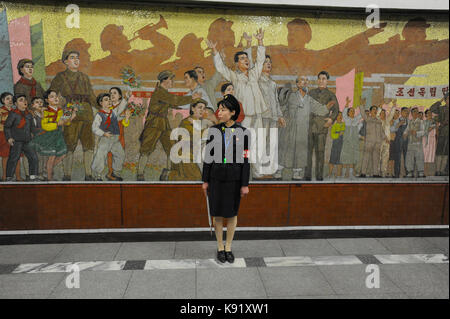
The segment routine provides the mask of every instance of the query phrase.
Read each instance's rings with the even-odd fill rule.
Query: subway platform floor
[[[133,299],[138,298],[165,299],[371,299],[449,299],[449,237],[386,237],[382,238],[329,238],[317,239],[237,240],[233,241],[233,249],[236,259],[233,264],[222,264],[215,260],[216,250],[216,241],[126,242],[0,245],[0,299],[20,298],[35,299],[95,298]]]

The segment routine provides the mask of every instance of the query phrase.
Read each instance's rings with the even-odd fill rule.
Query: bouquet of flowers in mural
[[[76,102],[71,102],[73,103],[67,103],[63,109],[63,114],[62,118],[65,119],[69,119],[72,115],[75,109],[78,115],[83,109],[82,105],[80,103]]]
[[[136,76],[135,71],[129,66],[122,68],[120,77],[123,81],[123,83],[131,88],[140,88],[141,84],[141,80],[139,76]]]
[[[145,113],[145,109],[142,104],[143,103],[136,103],[133,101],[132,101],[128,103],[127,107],[130,111],[131,110],[132,117],[136,116],[140,116],[144,114]]]

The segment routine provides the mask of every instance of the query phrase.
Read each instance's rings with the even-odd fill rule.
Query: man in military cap
[[[86,42],[83,38],[74,38],[65,44],[63,51],[67,52],[74,51],[79,52],[80,65],[78,70],[86,74],[91,74],[91,64],[92,66],[91,57],[89,51],[91,44]],[[66,65],[59,59],[51,63],[46,67],[46,75],[56,75],[57,73],[65,71]]]
[[[171,130],[167,116],[170,108],[176,109],[181,105],[190,104],[202,97],[200,93],[195,93],[190,96],[179,96],[171,94],[167,91],[173,86],[174,75],[170,70],[166,70],[159,73],[157,79],[159,81],[151,98],[148,110],[148,116],[144,125],[144,129],[140,137],[141,144],[137,180],[144,181],[144,172],[149,156],[154,150],[158,141],[162,143],[164,150],[168,157],[170,156],[170,150],[173,144],[170,138]],[[163,174],[167,174],[168,170],[166,168]]]
[[[73,158],[73,154],[80,139],[83,150],[83,156],[85,172],[85,181],[92,181],[91,163],[93,159],[94,141],[94,136],[91,129],[93,118],[93,111],[92,106],[97,107],[96,99],[88,76],[79,71],[80,62],[79,57],[79,52],[74,50],[70,51],[64,51],[62,57],[62,62],[68,67],[65,71],[58,73],[52,81],[50,88],[62,95],[64,105],[70,103],[79,109],[77,112],[77,117],[68,125],[64,127],[64,138],[67,145],[68,153],[63,161],[64,173],[63,180],[71,180]]]
[[[25,94],[29,106],[31,104],[31,99],[35,97],[43,97],[44,91],[40,83],[36,81],[33,77],[34,69],[34,62],[30,59],[21,59],[18,63],[17,67],[19,75],[21,76],[20,80],[14,85],[14,94],[16,95]]]

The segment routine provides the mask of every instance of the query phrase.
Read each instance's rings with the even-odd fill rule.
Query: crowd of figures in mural
[[[12,92],[1,92],[0,125],[0,152],[3,181],[57,181],[55,172],[59,167],[63,173],[60,180],[74,182],[73,171],[76,150],[81,149],[80,161],[84,172],[84,181],[158,180],[163,181],[201,181],[202,163],[173,163],[169,160],[171,149],[177,141],[171,139],[171,131],[177,127],[185,128],[192,138],[196,130],[204,131],[218,123],[217,102],[226,94],[234,95],[241,104],[241,114],[237,120],[246,128],[265,128],[266,154],[274,155],[266,164],[258,159],[252,165],[252,180],[319,181],[335,178],[354,180],[365,178],[424,178],[428,176],[448,176],[449,101],[448,86],[438,93],[439,101],[421,106],[398,107],[398,98],[345,96],[344,100],[337,98],[336,88],[330,86],[331,78],[344,75],[353,69],[366,75],[374,73],[412,73],[417,66],[448,59],[448,40],[427,40],[425,31],[429,26],[424,19],[410,19],[403,31],[404,41],[395,36],[387,44],[370,45],[368,39],[384,30],[385,24],[381,28],[368,30],[326,50],[313,51],[304,48],[313,35],[306,20],[294,19],[288,23],[288,46],[264,46],[264,29],[244,35],[236,48],[232,22],[219,18],[210,27],[210,35],[205,41],[211,55],[206,56],[200,45],[203,39],[189,33],[178,45],[177,60],[163,64],[174,52],[175,46],[171,40],[158,32],[158,28],[168,28],[162,15],[159,22],[138,31],[138,38],[151,41],[154,47],[143,51],[131,50],[130,42],[117,25],[106,25],[101,35],[102,48],[112,53],[105,58],[91,62],[88,51],[89,45],[81,39],[75,39],[62,48],[61,60],[49,64],[46,68],[47,76],[51,76],[50,84],[40,83],[34,78],[35,62],[31,56],[23,56],[15,66],[20,76]],[[159,168],[157,177],[147,178],[145,172],[155,151],[166,153],[167,165]],[[102,90],[94,90],[90,76],[120,77],[122,84]],[[125,178],[126,155],[133,146],[138,155],[132,168]],[[151,92],[143,92],[139,85],[147,79],[156,83]],[[289,75],[293,81],[275,81],[273,74]],[[277,128],[278,144],[270,140],[270,128]],[[184,81],[184,90],[174,90],[176,78]],[[194,126],[194,121],[200,121],[201,127]],[[403,84],[397,78],[392,84]]]

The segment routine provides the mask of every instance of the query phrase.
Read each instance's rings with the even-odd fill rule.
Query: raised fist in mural
[[[205,43],[207,44],[208,48],[212,50],[215,56],[218,52],[217,47],[217,42],[215,42],[215,43],[207,39],[205,39]]]
[[[264,37],[264,31],[261,27],[256,34],[254,34],[255,37],[258,41],[260,46],[264,45],[262,44]]]
[[[384,28],[388,25],[387,24],[385,21],[384,23],[380,23],[379,28],[371,28],[369,29],[364,32],[367,38],[374,36],[379,33],[384,32]]]

